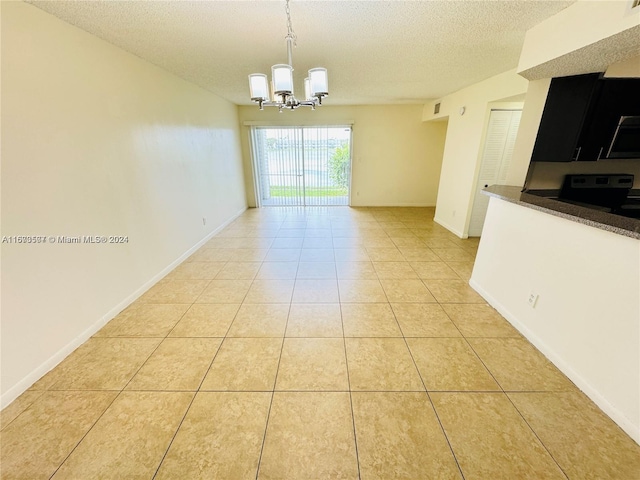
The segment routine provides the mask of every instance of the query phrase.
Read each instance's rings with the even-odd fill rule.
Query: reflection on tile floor
[[[1,412],[1,479],[128,478],[189,479],[420,479],[640,479],[640,447],[627,436],[468,285],[479,240],[461,240],[433,222],[433,208],[255,208],[244,213]]]

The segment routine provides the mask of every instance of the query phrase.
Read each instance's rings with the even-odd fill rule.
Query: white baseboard
[[[475,290],[494,308],[516,328],[521,333],[546,357],[560,370],[606,414],[632,438],[635,442],[640,444],[640,427],[636,425],[626,417],[624,413],[610,403],[603,395],[578,373],[559,355],[527,327],[522,323],[506,308],[475,282],[473,278],[469,281],[470,286]]]
[[[434,208],[436,204],[418,203],[411,203],[395,202],[393,203],[379,203],[381,204],[376,203],[358,204],[353,203],[349,206],[358,208],[375,207],[379,207],[383,208],[388,207],[409,207]]]
[[[61,362],[76,349],[85,342],[119,313],[135,301],[160,280],[190,256],[209,240],[246,211],[248,207],[244,207],[217,228],[208,234],[196,244],[146,282],[135,291],[112,308],[96,321],[48,359],[12,387],[0,397],[0,409],[5,408],[32,385]]]
[[[468,238],[468,235],[467,235],[448,224],[441,219],[435,216],[434,221],[434,222],[440,225],[456,235],[457,236],[462,239],[464,239]]]

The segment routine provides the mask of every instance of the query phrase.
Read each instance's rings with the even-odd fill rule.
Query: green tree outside
[[[268,151],[269,150],[275,150],[276,148],[276,144],[277,140],[274,138],[266,138],[266,143]]]
[[[347,143],[336,148],[328,163],[329,171],[329,175],[335,186],[337,186],[345,189],[348,187],[349,177],[349,163],[350,157],[349,146]]]

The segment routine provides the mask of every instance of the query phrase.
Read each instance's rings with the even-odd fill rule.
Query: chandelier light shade
[[[308,71],[308,77],[304,79],[304,89],[305,99],[300,101],[295,98],[294,93],[292,57],[292,50],[295,45],[296,37],[292,27],[290,13],[289,0],[286,0],[286,8],[288,32],[286,36],[288,60],[288,64],[277,64],[272,66],[271,87],[271,92],[267,75],[259,73],[249,75],[250,98],[259,105],[261,111],[265,105],[277,107],[281,113],[284,108],[293,110],[301,106],[308,106],[314,109],[322,103],[322,98],[328,95],[328,76],[326,68],[313,68]]]
[[[269,100],[269,89],[267,75],[263,74],[249,74],[250,91],[251,101],[261,101],[263,102]]]
[[[272,74],[274,93],[276,95],[293,95],[293,67],[286,64],[278,64],[272,66]]]
[[[309,78],[311,95],[314,97],[319,96],[323,96],[328,95],[328,79],[327,70],[324,68],[314,68],[309,71]]]
[[[304,86],[305,96],[305,100],[309,100],[312,99],[311,91],[310,86],[310,82],[308,77],[304,79]]]

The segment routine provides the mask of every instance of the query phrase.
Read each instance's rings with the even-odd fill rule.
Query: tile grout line
[[[296,270],[296,275],[294,279],[293,287],[291,293],[291,297],[289,303],[289,309],[287,314],[287,318],[282,336],[282,341],[280,354],[276,370],[276,373],[273,384],[273,388],[271,392],[271,397],[267,413],[264,432],[256,469],[255,479],[258,480],[259,477],[262,459],[266,442],[267,433],[271,412],[276,391],[277,380],[281,362],[288,325],[295,289],[300,260],[298,257],[298,264]]]
[[[155,479],[168,453],[194,402],[196,397],[202,386],[206,377],[210,370],[212,365],[219,353],[225,338],[233,323],[240,309],[240,306],[235,314],[233,319],[230,323],[228,328],[215,353],[197,388],[193,393],[193,395],[171,439],[168,444],[160,461],[153,475],[152,480]],[[213,281],[213,278],[201,293],[187,310],[188,311],[193,307],[206,289]],[[169,338],[170,333],[173,331],[180,320],[179,320],[164,339]],[[221,338],[219,337],[204,337],[207,338]],[[186,315],[186,311],[182,316]],[[229,262],[227,261],[225,265]]]
[[[211,361],[207,370],[200,381],[200,385],[194,393],[193,391],[193,396],[182,419],[176,430],[172,439],[168,446],[155,474],[154,475],[154,479],[157,474],[176,436],[194,401],[197,395],[201,390],[202,385],[214,362],[219,353],[223,342],[228,338],[228,334],[238,314],[240,308],[241,308],[245,301],[249,291],[254,284],[256,279],[257,274],[253,276],[249,289],[241,301],[239,309],[236,312],[233,319],[230,323],[224,336],[216,352]],[[133,379],[139,372],[147,363],[151,357],[155,354],[159,347],[169,336],[175,329],[176,325],[181,321],[189,310],[196,304],[198,299],[202,296],[203,292],[205,291],[215,278],[213,279],[209,279],[209,281],[201,293],[197,296],[195,301],[191,303],[189,307],[186,312],[182,314],[180,318],[169,331],[169,333],[163,337],[158,337],[162,339],[158,345],[154,349],[143,363],[136,371],[126,384],[125,387],[118,391],[118,394],[114,398],[110,405],[106,407],[106,408],[94,423],[87,433],[80,440],[76,445],[72,451],[65,459],[62,463],[64,463],[75,449],[83,440],[86,436],[94,427],[100,419],[104,414],[119,397],[131,383]],[[271,407],[273,402],[273,398],[275,393],[275,386],[277,382],[277,378],[280,366],[283,350],[284,344],[286,337],[286,331],[288,327],[289,316],[290,314],[293,302],[293,294],[295,291],[295,287],[297,280],[297,274],[299,270],[300,258],[298,258],[298,270],[295,277],[294,282],[294,288],[292,292],[292,296],[289,302],[289,311],[287,317],[287,321],[285,325],[285,332],[283,335],[280,356],[276,373],[276,377],[274,381],[274,387],[272,393],[271,403],[269,408],[269,412],[267,416],[267,426],[270,415]],[[354,432],[354,439],[356,434],[355,429],[355,417],[353,409],[353,402],[350,381],[349,369],[348,362],[346,362],[348,383],[349,385],[349,391],[351,403],[352,417],[353,426]],[[340,306],[342,328],[343,332],[342,339],[343,337],[343,344],[345,355],[345,362],[346,360],[346,338],[344,335],[344,322],[342,318],[342,303],[340,300],[339,284],[338,286],[338,302]],[[401,248],[393,240],[394,237],[390,237],[385,229],[385,236],[379,238],[387,238],[391,240],[395,245],[395,249],[399,250]],[[397,324],[401,331],[405,344],[408,348],[407,340],[398,321],[395,317],[395,312],[393,312]],[[265,250],[269,251],[276,237],[273,237]],[[389,306],[390,304],[388,297],[383,286],[383,291],[387,300],[384,304]],[[357,439],[356,442],[356,455],[358,463],[358,470],[360,473],[359,462],[359,457],[357,451]],[[335,255],[335,248],[332,244],[332,249],[334,256],[334,263],[337,263]],[[221,338],[219,337],[182,337],[185,338]],[[263,444],[262,448],[264,448],[264,444],[266,436],[267,427],[265,425],[265,435],[263,438]],[[428,392],[421,376],[422,383],[429,398],[431,400]],[[262,455],[262,450],[261,448],[260,458],[258,466],[258,470],[256,473],[256,477],[258,474],[260,462]],[[157,390],[160,392],[174,392],[174,390]],[[259,264],[263,266],[265,261],[263,257]],[[55,384],[49,389],[46,391],[54,391]],[[376,276],[381,284],[379,275],[376,270]],[[224,262],[220,262],[226,265],[231,261],[226,261]],[[412,354],[412,359],[417,370],[416,364]],[[242,246],[233,249],[246,248],[250,248]],[[232,239],[236,237],[219,237],[222,238],[227,238]],[[337,277],[336,275],[335,283],[339,283]],[[145,337],[133,336],[133,338],[143,338]],[[410,262],[403,255],[403,256],[408,264]],[[371,302],[355,302],[358,303],[363,303],[367,304]],[[423,303],[421,302],[404,302],[407,303]],[[130,390],[133,391],[148,391],[146,390]],[[432,406],[435,412],[435,407],[431,401]],[[261,244],[260,246],[254,248],[262,248]],[[191,392],[191,390],[187,390],[184,392]],[[424,280],[420,279],[422,282],[424,285]],[[151,338],[159,338],[157,337],[148,337]],[[388,220],[388,222],[392,222],[392,220]],[[369,259],[369,263],[373,260]],[[373,338],[380,338],[378,337],[370,337]],[[396,337],[388,337],[391,338],[398,338]],[[503,389],[503,393],[507,394],[506,393]],[[379,225],[378,221],[375,222]],[[394,227],[387,227],[390,228],[396,228]],[[117,338],[123,338],[121,337],[114,337]],[[57,468],[59,469],[62,464]],[[54,472],[54,476],[57,471]],[[321,338],[326,338],[324,337],[318,337]],[[384,231],[384,227],[382,227]],[[437,417],[437,411],[436,414]],[[446,438],[446,432],[445,435]],[[455,459],[455,453],[454,456]]]
[[[450,440],[443,425],[437,410],[434,404],[429,391],[427,387],[413,355],[413,353],[408,345],[407,338],[403,336],[404,343],[409,353],[422,384],[425,392],[430,403],[443,435],[447,443],[447,444],[462,478],[464,480],[465,478],[464,472],[463,472]],[[395,311],[394,316],[395,318]],[[397,322],[397,316],[396,319]]]
[[[118,393],[76,444],[69,453],[62,461],[49,478],[52,478],[63,465],[70,457],[80,444],[93,429],[98,422],[122,394],[133,379],[148,361],[151,356],[156,352],[159,347],[168,336],[175,326],[175,324],[164,337],[150,337],[153,338],[163,338],[127,382],[122,389],[118,390]],[[51,390],[55,385],[55,384],[47,391],[76,391],[71,389],[59,390]],[[190,307],[180,316],[176,323],[179,323],[189,309]],[[86,389],[82,390],[76,390],[79,391],[114,391],[112,390],[89,390]],[[123,338],[121,337],[96,337],[99,338]],[[84,358],[89,353],[87,353],[80,358]],[[146,338],[144,337],[134,337],[137,338]]]
[[[163,454],[160,460],[152,477],[152,480],[155,479],[175,439],[180,429],[194,402],[197,395],[198,391],[192,391],[192,397],[182,417]]]
[[[126,388],[158,349],[162,343],[169,335],[169,333],[163,337],[149,337],[152,338],[163,338],[160,341],[146,359],[129,379],[122,389],[118,390],[118,393],[98,417],[96,420],[64,459],[49,478],[53,478],[55,475],[87,436],[94,429],[98,422],[115,402],[124,392]],[[74,390],[67,389],[63,390],[54,390],[57,391],[114,391],[112,390]],[[176,323],[176,326],[187,312],[185,311],[180,317]],[[113,337],[101,337],[104,338],[115,338]],[[147,338],[145,337],[134,337],[137,338]],[[172,328],[169,332],[173,331],[173,326]],[[114,337],[118,339],[123,337]]]
[[[151,480],[155,479],[180,429],[193,404],[197,395],[201,390],[202,385],[220,351],[222,344],[228,333],[239,311],[239,307],[228,327],[227,331],[221,341],[213,357],[196,390],[184,414],[161,459]],[[205,337],[208,338],[221,338],[219,337]]]
[[[0,432],[4,431],[7,428],[24,413],[31,408],[34,403],[40,399],[43,395],[50,390],[30,390],[33,392],[40,392],[40,394],[15,416],[12,420],[5,424],[0,425]],[[25,394],[28,390],[22,393],[21,396]],[[5,407],[5,409],[12,405],[10,404]],[[18,400],[19,396],[16,400]],[[0,473],[1,475],[1,468]]]
[[[568,475],[559,463],[558,461],[549,449],[538,435],[538,434],[529,423],[524,416],[521,411],[520,411],[507,393],[504,389],[503,392],[506,397],[513,406],[525,423],[535,436],[543,447],[547,452],[564,476],[569,479]],[[546,393],[544,392],[538,392],[541,393]]]
[[[60,469],[86,437],[94,428],[98,422],[110,408],[120,396],[124,392],[121,389],[109,404],[102,412],[89,428],[86,432],[74,446],[69,453],[65,457],[54,471],[50,476],[49,479],[52,479]]]
[[[153,480],[155,478],[179,430],[196,397],[197,391],[194,391],[191,399],[171,439],[164,452],[152,477]],[[213,280],[212,278],[207,285],[191,304],[190,306],[162,340],[143,364],[131,378],[125,387],[126,388],[158,349],[167,338],[169,338],[170,333],[174,330],[176,325],[180,322],[186,313],[186,312],[190,310]]]
[[[225,389],[217,388],[215,389],[202,389],[198,390],[186,389],[174,389],[170,390],[152,389],[135,389],[127,390],[127,392],[161,392],[180,393],[203,392],[270,392],[274,390],[268,389],[242,390],[238,389]],[[428,392],[435,393],[484,393],[499,394],[504,392],[498,390],[455,390],[451,389],[447,390],[432,389]],[[555,391],[533,390],[520,391],[512,390],[505,390],[504,394],[552,394],[573,393],[569,391]],[[358,393],[362,392],[371,393],[380,392],[384,393],[413,392],[423,393],[425,390],[421,387],[420,389],[402,390],[380,389],[374,389],[352,390]],[[347,392],[347,390],[341,389],[287,389],[285,390],[276,390],[279,392],[314,392],[318,393],[327,392]],[[90,392],[103,393],[111,392],[120,393],[122,390],[112,389],[67,389],[65,390],[56,390],[52,392]],[[316,337],[322,339],[328,338],[335,339],[338,337]],[[303,339],[306,337],[288,337],[295,339]],[[426,339],[432,337],[422,337]]]
[[[338,286],[338,303],[340,310],[341,324],[343,335],[342,335],[346,369],[347,376],[349,397],[352,419],[352,425],[354,436],[355,453],[359,480],[361,477],[361,473],[357,434],[355,420],[355,414],[353,406],[353,393],[350,381],[350,374],[345,335],[344,330],[344,323],[342,309],[342,303],[340,297],[340,291]]]
[[[344,330],[344,322],[342,308],[343,303],[341,299],[340,288],[340,284],[336,265],[336,281],[338,289],[338,303],[340,311],[343,345],[345,358],[345,362],[347,374],[348,388],[349,398],[351,410],[353,434],[354,434],[354,442],[357,468],[358,472],[358,479],[362,478],[361,477],[360,457],[358,445],[357,432],[355,422],[355,414],[353,404],[353,392],[351,386],[349,366],[346,343],[346,338]],[[334,259],[335,257],[335,246],[334,248]],[[374,273],[377,275],[374,267]],[[364,248],[366,253],[366,247],[361,247]],[[371,262],[370,257],[368,262]],[[367,257],[369,257],[368,252],[367,253]]]
[[[500,383],[488,367],[474,348],[472,344],[471,344],[463,334],[463,337],[466,342],[487,371],[491,376],[499,387],[501,392],[508,400],[533,434],[556,465],[565,477],[568,479],[568,476],[549,449],[544,443],[537,433],[532,427],[520,411],[513,402],[509,396]]]
[[[252,279],[249,288],[240,303],[238,309],[228,327],[226,332],[211,361],[207,370],[203,376],[198,387],[193,396],[189,405],[186,410],[184,415],[166,450],[154,474],[153,478],[156,477],[177,435],[198,393],[202,391],[201,388],[203,383],[210,371],[212,366],[220,351],[224,342],[228,338],[228,334],[239,312],[257,275],[257,272]],[[201,296],[204,291],[204,289],[192,305],[193,306]],[[219,337],[201,337],[204,338],[221,338]],[[264,262],[264,258],[260,263],[261,267]],[[212,283],[213,279],[212,279],[205,289]],[[225,264],[225,265],[229,263],[228,259]],[[228,237],[232,239],[236,237]]]

